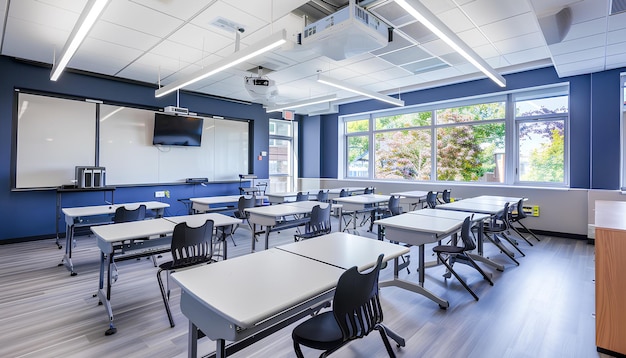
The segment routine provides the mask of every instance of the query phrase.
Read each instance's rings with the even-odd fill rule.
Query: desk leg
[[[265,229],[265,250],[267,250],[269,246],[269,238],[270,232],[271,230],[269,226],[266,226]]]
[[[188,345],[188,358],[197,358],[197,349],[198,333],[198,329],[195,325],[191,320],[189,320],[189,324]]]
[[[440,308],[445,309],[449,307],[449,301],[439,297],[425,288],[423,287],[424,279],[424,245],[419,245],[419,285],[408,281],[399,279],[398,276],[399,271],[398,264],[398,258],[394,259],[394,279],[385,281],[379,283],[379,287],[386,287],[393,286],[408,290],[417,293],[426,297],[438,304]]]
[[[55,244],[56,244],[59,250],[63,247],[59,244],[59,225],[61,206],[61,193],[57,190],[56,197],[55,220],[56,236]],[[67,233],[66,231],[66,235],[67,237]]]
[[[254,222],[252,225],[252,235],[251,252],[255,252],[255,244],[256,242],[255,237],[256,229],[256,225]]]
[[[216,358],[224,358],[226,357],[225,344],[225,340],[223,339],[217,339],[216,342]]]
[[[112,308],[110,303],[111,293],[111,267],[113,260],[113,251],[107,255],[101,251],[101,264],[100,271],[99,288],[97,293],[99,300],[99,304],[104,305],[108,315],[110,324],[109,323],[109,328],[105,333],[106,336],[116,334],[117,330],[113,324],[113,319]],[[106,292],[104,292],[104,278],[105,256],[107,256],[106,260],[107,272],[107,283]]]
[[[339,227],[339,232],[343,232],[342,227],[342,210],[343,212],[342,207],[339,207],[338,210]]]
[[[75,276],[78,274],[74,270],[72,260],[72,243],[74,239],[74,225],[68,225],[66,228],[66,241],[65,254],[59,266],[64,264],[70,272],[70,276]]]

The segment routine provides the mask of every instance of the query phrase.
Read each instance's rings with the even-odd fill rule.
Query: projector
[[[276,86],[274,81],[264,76],[258,77],[244,77],[245,88],[253,99],[266,100],[270,100],[278,95],[278,90]]]
[[[173,106],[168,106],[164,108],[164,113],[176,114],[187,115],[189,114],[189,110],[186,108],[179,107]]]

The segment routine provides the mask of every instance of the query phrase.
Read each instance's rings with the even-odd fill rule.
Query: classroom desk
[[[497,205],[504,206],[507,202],[511,206],[517,205],[519,201],[526,198],[518,197],[495,196],[489,195],[484,195],[476,197],[472,197],[461,200],[474,203],[479,203]]]
[[[62,207],[62,193],[71,193],[98,192],[103,192],[104,198],[104,202],[108,203],[106,193],[109,192],[111,197],[110,203],[114,203],[114,195],[116,188],[112,186],[99,187],[93,188],[80,188],[73,186],[64,186],[66,185],[56,188],[56,199],[55,222],[56,236],[55,243],[60,250],[62,247],[59,243],[60,239],[59,236],[59,220],[61,219]]]
[[[157,218],[162,217],[165,209],[171,205],[156,201],[148,201],[146,202],[120,203],[116,204],[78,207],[63,208],[61,212],[65,215],[66,231],[66,242],[65,253],[59,265],[65,265],[70,272],[72,277],[76,275],[72,261],[72,253],[74,238],[75,228],[80,227],[86,227],[101,224],[110,224],[117,208],[123,206],[132,209],[136,208],[140,205],[146,205],[146,209],[154,211]]]
[[[472,215],[472,223],[478,227],[477,248],[477,253],[479,254],[468,253],[475,261],[479,261],[491,266],[500,271],[504,271],[504,265],[496,263],[483,255],[483,239],[484,241],[483,224],[484,220],[492,216],[488,214],[474,213],[470,213],[458,211],[425,208],[423,209],[407,212],[410,214],[426,216],[449,218],[462,221],[467,217]]]
[[[426,191],[404,191],[402,192],[395,192],[390,194],[396,196],[401,196],[401,203],[408,203],[414,211],[420,203],[424,202],[427,196],[428,192]]]
[[[268,193],[264,194],[268,197],[269,204],[278,204],[291,202],[295,202],[298,192],[283,192],[281,193]],[[318,191],[312,192],[314,191],[301,191],[304,193],[308,193],[309,200],[316,200]]]
[[[214,220],[214,227],[232,225],[235,219],[218,213],[209,213],[205,214],[179,216],[121,223],[90,227],[96,237],[98,246],[101,252],[100,257],[99,285],[97,293],[100,303],[104,305],[108,315],[110,324],[106,334],[113,334],[117,331],[113,324],[113,315],[111,301],[112,266],[120,250],[124,252],[123,256],[118,257],[118,261],[147,256],[171,251],[171,235],[177,223],[187,221],[192,225],[199,225],[208,219]],[[106,269],[106,287],[104,286],[105,278]]]
[[[364,194],[360,195],[356,195],[344,197],[337,197],[332,200],[342,205],[339,209],[339,231],[342,231],[342,219],[341,221],[342,213],[344,208],[353,212],[353,228],[356,232],[356,226],[357,212],[365,210],[368,205],[373,206],[368,210],[374,210],[382,203],[386,203],[389,201],[390,195],[373,194]]]
[[[181,311],[189,318],[188,357],[197,357],[197,341],[200,331],[216,342],[216,357],[225,357],[227,353],[233,353],[313,312],[331,299],[337,282],[346,267],[356,266],[365,269],[373,267],[379,254],[384,253],[386,259],[396,258],[407,251],[406,247],[345,234],[340,235],[330,234],[329,237],[322,237],[281,246],[228,260],[173,273],[172,277],[181,288]],[[226,347],[225,341],[235,342]],[[251,274],[250,267],[255,269]]]
[[[243,195],[227,195],[225,196],[199,197],[192,198],[188,199],[192,202],[191,208],[193,212],[198,213],[212,211],[218,211],[222,210],[235,209],[237,205],[239,198]],[[217,204],[223,204],[217,207],[213,207]],[[225,208],[224,204],[227,204]],[[227,205],[229,204],[235,204],[233,205]]]
[[[303,225],[309,221],[309,217],[289,220],[285,218],[289,216],[310,214],[314,206],[319,205],[323,208],[330,204],[313,201],[303,201],[299,202],[295,202],[266,206],[250,208],[244,210],[249,214],[248,221],[252,226],[252,252],[256,251],[256,226],[265,226],[264,235],[265,233],[265,245],[264,249],[267,250],[269,245],[269,236],[270,232],[282,229],[291,228]]]
[[[449,203],[437,205],[437,209],[460,211],[462,212],[488,214],[494,216],[503,213],[505,201],[500,205],[497,201],[487,202],[479,200],[472,201],[470,198],[465,199]],[[512,260],[517,263],[514,258],[514,253],[504,246],[497,237],[494,237],[493,243]],[[517,198],[519,202],[520,198]]]
[[[394,272],[394,280],[381,283],[381,287],[390,286],[396,286],[421,294],[435,302],[442,308],[450,307],[448,301],[437,296],[424,287],[425,272],[424,245],[429,243],[433,243],[457,233],[462,226],[463,220],[441,217],[405,213],[387,218],[376,220],[374,223],[385,228],[385,236],[391,241],[405,243],[419,248],[419,285],[398,278],[398,271]]]

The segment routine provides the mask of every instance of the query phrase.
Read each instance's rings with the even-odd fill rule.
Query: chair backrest
[[[256,198],[255,196],[248,197],[244,196],[241,196],[238,200],[237,211],[235,216],[238,218],[247,218],[247,214],[245,211],[246,208],[251,208],[255,206]]]
[[[119,223],[143,220],[145,219],[146,209],[146,205],[142,204],[135,209],[128,209],[124,206],[121,206],[116,209],[113,219],[113,223]]]
[[[400,198],[401,197],[392,195],[389,199],[388,204],[388,209],[392,216],[398,215],[402,213],[402,209],[400,205]]]
[[[171,251],[173,264],[171,268],[177,268],[189,266],[210,261],[213,254],[213,244],[212,240],[214,224],[213,220],[207,220],[204,224],[198,227],[189,227],[186,222],[178,223],[174,229],[171,244]]]
[[[340,276],[335,292],[333,302],[333,313],[342,333],[344,341],[363,337],[369,334],[377,325],[383,321],[383,313],[378,294],[379,290],[378,285],[379,274],[383,258],[383,254],[378,256],[376,266],[370,271],[363,274],[358,271],[356,266],[349,269]]]
[[[328,196],[328,192],[323,190],[320,190],[317,195],[317,201],[322,202],[328,202],[329,200]]]
[[[298,192],[296,196],[296,201],[307,201],[309,200],[309,196],[308,192],[304,193],[305,192]]]
[[[437,192],[430,191],[427,193],[427,197],[426,201],[429,208],[435,208],[437,204]]]
[[[461,238],[464,244],[465,251],[471,251],[475,249],[476,245],[473,239],[473,236],[471,232],[471,217],[469,216],[467,217],[466,217],[462,225],[461,230]]]
[[[375,192],[375,188],[373,187],[366,187],[364,190],[364,194],[373,194]]]
[[[526,214],[523,209],[523,203],[524,199],[523,198],[519,200],[516,207],[516,211],[515,220],[520,220],[524,218],[526,218]]]
[[[349,196],[349,194],[345,189],[341,189],[339,196],[341,197],[345,197]]]
[[[450,203],[451,201],[451,190],[449,189],[444,189],[442,193],[442,199],[444,203]]]
[[[331,206],[327,204],[325,208],[323,208],[319,205],[315,205],[312,209],[309,221],[306,226],[306,232],[311,236],[317,236],[327,234],[331,232],[331,218],[330,214],[331,210]]]

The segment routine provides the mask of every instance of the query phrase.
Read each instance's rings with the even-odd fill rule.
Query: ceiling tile
[[[567,33],[563,39],[563,41],[584,37],[597,34],[603,34],[606,30],[607,26],[607,22],[606,18],[599,18],[583,22],[579,22],[572,25]]]
[[[161,38],[152,35],[108,22],[102,21],[94,25],[87,38],[95,39],[118,44],[125,47],[132,48],[143,51],[147,51],[161,41]]]
[[[550,54],[548,50],[545,46],[540,46],[542,47],[538,47],[520,51],[509,53],[503,55],[508,61],[512,65],[516,65],[536,61],[542,59],[550,59]]]
[[[504,19],[511,18],[526,13],[531,13],[532,10],[527,1],[513,1],[491,0],[478,0],[465,4],[462,8],[472,20],[475,23],[480,26],[500,21]]]
[[[119,25],[155,36],[163,37],[172,32],[183,24],[182,20],[129,1],[110,1],[100,19]]]
[[[235,37],[235,31],[227,31],[211,24],[220,18],[242,25],[245,31],[241,35],[242,41],[261,28],[269,23],[268,21],[260,19],[247,13],[242,12],[238,9],[230,5],[223,2],[217,2],[211,6],[206,10],[191,20],[191,23],[202,28],[222,32],[226,36],[231,35],[234,41]],[[268,32],[265,36],[269,36]]]
[[[605,53],[605,46],[598,46],[579,51],[567,53],[559,55],[554,56],[554,60],[558,62],[561,65],[583,61],[604,57]]]
[[[559,65],[557,71],[560,77],[564,77],[596,72],[604,70],[605,64],[604,56],[603,58],[599,58],[582,61]]]
[[[536,17],[531,13],[525,13],[516,16],[498,21],[482,26],[482,29],[485,35],[493,42],[504,40],[510,38],[517,37],[526,34],[540,31]]]
[[[147,9],[150,9],[163,14],[177,18],[181,20],[186,21],[200,11],[212,5],[212,4],[218,0],[184,0],[184,6],[181,6],[181,3],[176,1],[165,1],[143,0],[126,0],[139,5]]]
[[[604,44],[606,40],[605,34],[596,35],[569,40],[558,43],[553,44],[549,46],[551,52],[553,56],[557,56],[563,54],[574,52],[591,47],[595,47],[599,44]]]
[[[422,49],[417,46],[414,46],[393,52],[381,56],[379,57],[391,63],[396,65],[400,65],[421,60],[432,57],[431,55]]]
[[[447,11],[443,12],[437,16],[446,26],[454,32],[459,32],[464,31],[475,28],[474,24],[470,20],[459,8],[454,8]]]
[[[518,37],[511,38],[493,43],[500,53],[505,54],[516,52],[522,49],[529,49],[538,47],[543,46],[545,47],[545,40],[542,34],[538,32],[526,34]]]

